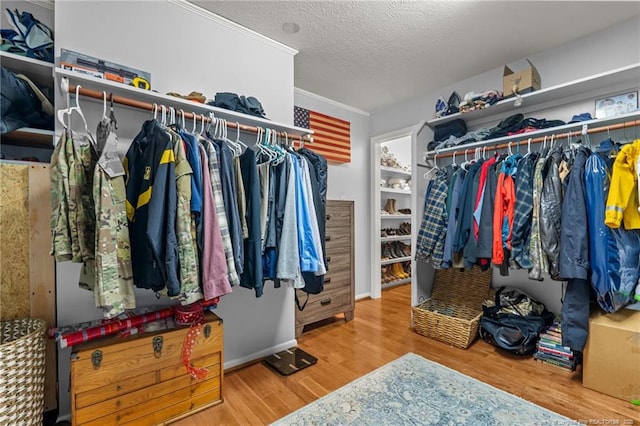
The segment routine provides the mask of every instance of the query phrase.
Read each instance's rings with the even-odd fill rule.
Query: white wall
[[[540,72],[542,88],[548,87],[624,66],[640,62],[640,18],[636,17],[615,26],[574,41],[566,43],[556,48],[538,53],[528,57]],[[371,134],[374,136],[413,125],[421,121],[433,118],[435,111],[435,102],[440,95],[447,100],[454,89],[461,96],[472,91],[478,92],[490,89],[502,90],[503,64],[497,64],[495,69],[479,74],[462,81],[433,91],[428,94],[372,112],[371,117]],[[526,61],[523,57],[521,60],[507,65],[516,70],[526,68]]]
[[[257,97],[262,103],[269,119],[291,124],[293,117],[293,50],[210,17],[187,9],[176,2],[110,1],[56,1],[56,49],[65,48],[151,72],[151,87],[161,93],[172,91],[186,94],[196,89],[211,99],[216,92],[229,91]],[[295,345],[293,290],[288,288],[275,289],[268,281],[262,298],[256,300],[253,290],[238,287],[229,295],[222,298],[217,313],[224,321],[224,351],[226,368],[252,360]],[[77,287],[79,265],[64,263],[57,268],[58,325],[99,318],[101,314],[94,308],[92,294]],[[150,118],[148,113],[116,106],[121,144],[119,151],[124,152],[145,119]],[[68,388],[69,350],[60,353],[60,411],[63,416],[70,411]],[[82,98],[81,102],[90,123],[93,130],[102,111],[102,104]],[[149,290],[137,290],[136,298],[139,306],[157,305],[160,301]],[[60,95],[57,100],[59,108],[63,101]],[[366,133],[366,123],[361,126]]]
[[[552,86],[609,70],[640,62],[640,18],[637,17],[584,38],[566,43],[556,48],[529,56],[529,58],[539,71],[543,88]],[[468,92],[502,88],[503,65],[499,64],[494,70],[479,74],[460,82],[441,88],[423,96],[373,112],[371,116],[371,134],[374,136],[405,127],[433,118],[437,97],[442,96],[446,101],[454,89],[461,96]],[[563,284],[546,278],[543,282],[530,281],[524,271],[510,271],[510,277],[502,277],[494,270],[494,286],[507,285],[519,287],[546,304],[549,309],[556,313],[560,313],[562,295],[564,291]],[[545,111],[545,115],[531,114],[538,118],[560,119],[569,122],[571,115],[588,111],[594,113],[594,100],[577,102],[570,107],[560,107]],[[521,69],[527,66],[525,58],[509,65],[514,69]],[[422,209],[425,194],[418,194],[417,202],[418,210]],[[418,152],[427,151],[425,147],[418,147]],[[417,276],[422,283],[424,274]],[[423,158],[416,158],[417,162],[423,162]]]
[[[294,99],[295,105],[344,120],[349,121],[351,126],[351,162],[343,164],[329,163],[328,168],[328,182],[327,199],[344,200],[354,200],[355,222],[354,238],[355,242],[355,293],[357,299],[369,295],[371,275],[369,256],[369,248],[371,244],[371,237],[369,233],[372,218],[369,181],[370,172],[369,155],[369,118],[367,113],[319,96],[296,89]]]

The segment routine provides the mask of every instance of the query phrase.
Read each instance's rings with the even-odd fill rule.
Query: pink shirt
[[[207,300],[226,295],[232,291],[231,286],[228,280],[228,271],[226,258],[214,200],[209,168],[207,154],[203,146],[199,145],[201,163],[202,165],[203,209],[202,213],[203,227],[202,283],[204,298]]]

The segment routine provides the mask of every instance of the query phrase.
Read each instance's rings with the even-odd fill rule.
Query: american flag
[[[299,107],[294,106],[294,125],[296,126],[310,129],[314,131],[313,138],[313,143],[305,145],[305,147],[325,157],[327,161],[341,163],[350,163],[350,122],[319,113]]]

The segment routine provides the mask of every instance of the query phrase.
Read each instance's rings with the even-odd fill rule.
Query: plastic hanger
[[[452,157],[452,164],[454,168],[458,166],[457,165],[455,159],[457,152],[458,151],[454,151]]]
[[[75,106],[71,107],[67,109],[58,111],[58,119],[63,125],[66,129],[71,126],[71,115],[76,111],[81,118],[83,122],[86,134],[89,134],[88,125],[85,117],[83,113],[79,104],[79,95],[80,95],[79,91],[82,86],[78,85],[76,87]],[[69,126],[66,125],[64,121],[65,116],[69,116]]]
[[[109,120],[109,118],[107,115],[107,96],[106,91],[103,91],[103,111],[102,120],[105,121]]]
[[[239,123],[240,122],[235,122],[236,126],[236,138],[235,142],[240,145],[243,151],[247,149],[248,147],[247,145],[243,143],[240,139],[240,133],[241,127]]]
[[[434,165],[431,169],[424,173],[424,178],[427,179],[432,172],[440,170],[439,169],[437,163],[437,159],[438,153],[437,150],[434,154]]]

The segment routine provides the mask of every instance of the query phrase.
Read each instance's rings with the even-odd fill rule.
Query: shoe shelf
[[[380,265],[386,265],[390,264],[404,262],[409,261],[413,258],[411,256],[407,256],[405,257],[401,257],[389,259],[382,260],[380,261]]]
[[[410,191],[399,189],[385,187],[381,187],[380,190],[381,192],[386,193],[391,193],[402,194],[411,195],[411,191]]]
[[[400,241],[404,241],[409,240],[411,239],[411,235],[395,235],[393,236],[381,237],[380,240],[381,242]]]
[[[411,215],[405,214],[382,214],[380,215],[381,219],[405,219],[403,220],[411,219]]]
[[[408,283],[412,282],[411,281],[411,276],[407,278],[391,281],[386,283],[382,283],[381,285],[383,289],[386,288],[392,287]]]
[[[401,168],[397,168],[384,166],[380,166],[381,175],[386,176],[396,176],[410,178],[412,173]]]

